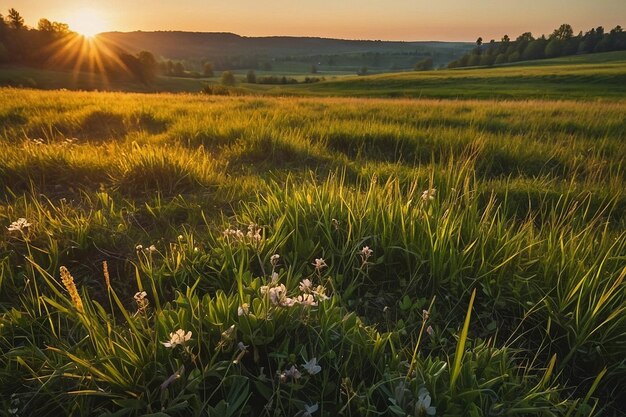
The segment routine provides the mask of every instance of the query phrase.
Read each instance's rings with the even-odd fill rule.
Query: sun
[[[81,9],[72,12],[67,19],[67,22],[71,30],[76,32],[88,38],[90,38],[106,30],[106,17],[100,12],[93,9]]]

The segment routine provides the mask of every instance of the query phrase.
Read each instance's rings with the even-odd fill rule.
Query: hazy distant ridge
[[[134,32],[109,32],[99,35],[105,39],[111,41],[131,52],[137,52],[141,50],[149,50],[156,55],[172,59],[189,59],[228,55],[233,56],[250,54],[272,56],[284,56],[288,55],[299,56],[377,52],[384,53],[413,52],[418,51],[424,53],[454,53],[471,47],[472,43],[460,42],[420,41],[413,42],[368,40],[353,40],[311,37],[274,36],[262,37],[251,37],[241,36],[233,33],[211,32],[157,31],[152,32],[136,31]]]

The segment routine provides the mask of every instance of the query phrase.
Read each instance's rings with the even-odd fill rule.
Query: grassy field
[[[406,97],[425,98],[528,99],[594,99],[598,98],[621,99],[626,95],[626,52],[609,52],[611,53],[592,54],[546,60],[531,61],[491,68],[477,68],[375,75],[366,77],[354,77],[302,87],[309,94],[330,96]]]
[[[0,412],[8,415],[409,416],[622,416],[626,389],[626,132],[626,101],[526,101],[257,97],[75,92],[2,89],[0,93],[0,226]],[[509,73],[503,67],[485,73]]]
[[[325,78],[323,83],[293,85],[265,85],[244,83],[246,70],[234,71],[238,80],[237,86],[231,89],[234,95],[323,96],[402,98],[479,99],[525,100],[530,99],[622,100],[626,94],[626,52],[609,52],[553,59],[523,62],[491,68],[476,68],[420,72],[408,71],[399,73],[359,76],[339,71],[309,74],[287,71],[256,71],[257,77],[271,76],[294,78],[301,82],[307,77]],[[159,77],[153,84],[148,86],[126,81],[107,80],[103,77],[95,74],[54,71],[17,67],[0,67],[0,85],[20,86],[43,89],[55,89],[148,92],[200,92],[205,85],[219,84],[221,73],[212,78],[198,79],[170,77]]]

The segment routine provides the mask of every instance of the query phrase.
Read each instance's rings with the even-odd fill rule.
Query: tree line
[[[72,31],[66,23],[51,21],[45,18],[40,19],[35,29],[26,25],[24,19],[16,9],[10,8],[6,16],[0,14],[0,64],[22,65],[38,68],[92,72],[105,74],[109,79],[132,79],[148,85],[155,79],[157,71],[157,63],[153,55],[147,51],[143,51],[135,55],[130,54],[120,48],[113,45],[107,45],[97,41],[89,41],[80,35]]]
[[[626,50],[626,33],[619,25],[608,32],[601,26],[591,29],[585,33],[581,31],[575,37],[572,26],[568,24],[563,24],[548,36],[543,35],[536,39],[531,32],[526,32],[518,36],[515,40],[511,40],[508,35],[504,35],[499,43],[492,39],[488,44],[483,43],[483,38],[479,37],[476,42],[476,48],[459,59],[449,63],[448,68],[476,66],[489,66],[515,62],[525,60],[533,60],[588,53]]]

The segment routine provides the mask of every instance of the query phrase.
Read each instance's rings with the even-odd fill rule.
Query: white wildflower
[[[28,222],[26,218],[20,218],[16,221],[12,222],[8,228],[7,228],[9,232],[20,231],[26,231],[32,224]]]
[[[324,286],[320,285],[318,285],[314,291],[314,294],[317,296],[318,300],[323,301],[324,301],[330,298],[326,295],[326,290]]]
[[[143,246],[141,244],[137,244],[139,245],[136,245],[135,249],[137,250],[135,251],[139,251],[143,250]]]
[[[422,200],[426,201],[433,200],[434,200],[436,192],[437,192],[436,188],[430,188],[428,189],[423,191],[422,195],[421,196]]]
[[[363,246],[363,250],[362,248],[360,253],[359,251],[359,255],[361,255],[361,259],[364,263],[367,262],[367,261],[374,252],[375,251],[371,250],[369,246]]]
[[[324,268],[327,267],[327,264],[326,264],[324,259],[322,258],[316,258],[314,263],[311,264],[314,265],[316,270],[319,271]]]
[[[304,294],[297,297],[296,300],[297,303],[306,306],[317,306],[318,304],[313,295],[311,294]]]
[[[317,360],[315,357],[310,360],[305,362],[302,366],[310,375],[314,375],[320,372],[322,368],[321,367],[317,362]]]
[[[140,301],[145,299],[147,295],[148,294],[144,291],[140,291],[142,292],[138,292],[134,295],[134,299],[137,301]]]
[[[429,325],[426,330],[427,334],[429,335],[433,335],[434,331],[434,329]]]
[[[436,407],[431,406],[431,398],[427,389],[423,387],[418,391],[418,400],[415,406],[415,415],[421,415],[425,412],[427,415],[432,416],[436,414]]]
[[[249,307],[248,303],[242,303],[238,308],[238,316],[240,316],[247,315],[249,312]]]
[[[242,352],[246,352],[249,346],[244,344],[243,342],[238,342],[238,346],[237,344],[238,350],[240,350]]]
[[[307,278],[300,282],[299,287],[300,291],[304,293],[310,293],[312,290],[312,282]]]
[[[258,227],[259,226],[254,223],[249,223],[247,235],[248,239],[254,243],[258,243],[262,240],[262,236],[261,235],[262,229]]]
[[[183,345],[192,338],[192,332],[188,330],[187,334],[183,329],[178,329],[177,331],[170,333],[170,342],[161,342],[165,347],[169,348],[173,348],[178,345]]]
[[[278,282],[279,276],[280,275],[276,272],[272,272],[271,277],[271,281],[274,285]]]
[[[157,249],[155,245],[151,245],[147,250],[151,253],[153,253],[157,251]]]
[[[270,261],[271,265],[275,267],[278,264],[280,256],[281,255],[275,254],[270,257]]]
[[[304,406],[305,410],[303,414],[303,417],[312,417],[312,414],[316,412],[318,409],[318,403],[314,403],[316,404],[309,405],[305,404]]]

